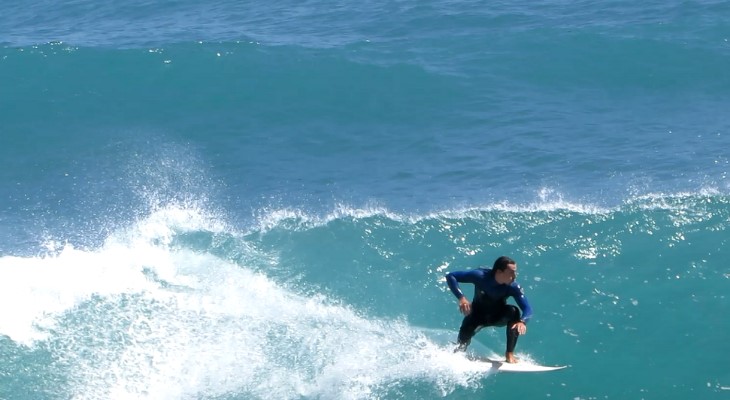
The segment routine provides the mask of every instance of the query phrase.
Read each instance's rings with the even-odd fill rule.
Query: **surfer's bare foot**
[[[512,352],[506,352],[505,356],[507,364],[508,363],[517,363],[518,361],[519,360],[515,358]]]
[[[454,353],[463,352],[465,352],[470,342],[469,341],[465,342],[457,343],[457,347],[454,349]]]

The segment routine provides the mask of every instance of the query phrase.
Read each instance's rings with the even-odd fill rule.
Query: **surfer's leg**
[[[512,329],[512,326],[516,323],[520,321],[521,314],[518,307],[511,305],[506,305],[500,309],[496,319],[487,325],[492,326],[506,326],[506,357],[509,359],[514,359],[512,355],[516,346],[519,333],[516,329]]]
[[[457,343],[457,347],[454,352],[461,351],[465,351],[470,343],[472,337],[473,337],[480,326],[480,320],[474,312],[473,312],[463,318],[462,324],[459,331]]]
[[[484,325],[500,327],[505,326],[508,340],[508,349],[514,349],[514,345],[516,344],[516,338],[519,334],[516,329],[510,329],[514,324],[520,321],[521,314],[518,307],[511,305],[505,305],[504,307],[500,308],[498,313],[495,318],[489,321]],[[511,336],[514,342],[510,344]]]
[[[507,338],[506,345],[506,353],[510,354],[513,353],[516,346],[519,335],[518,330],[511,327],[516,323],[520,321],[521,314],[519,309],[515,306],[511,305],[505,306],[505,312],[503,315],[502,321],[506,326],[506,334]]]

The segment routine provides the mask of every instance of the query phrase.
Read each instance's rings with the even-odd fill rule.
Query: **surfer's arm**
[[[450,290],[455,296],[458,299],[465,297],[459,286],[459,282],[464,283],[474,283],[481,275],[478,270],[471,270],[469,271],[460,271],[450,272],[446,274],[446,280]]]
[[[524,294],[520,286],[515,284],[511,287],[512,291],[511,295],[515,300],[522,312],[521,320],[524,324],[532,317],[533,313],[532,308],[527,298]]]
[[[465,316],[471,314],[471,304],[461,290],[458,283],[460,282],[465,283],[474,283],[479,279],[481,275],[479,271],[459,271],[455,272],[451,272],[446,275],[446,279],[449,287],[452,292],[457,298],[459,302],[459,310]]]

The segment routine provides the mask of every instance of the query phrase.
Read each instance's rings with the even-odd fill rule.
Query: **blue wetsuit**
[[[471,307],[471,313],[464,318],[459,332],[458,340],[459,350],[465,350],[475,333],[484,326],[506,326],[507,342],[507,352],[513,352],[519,335],[516,329],[510,329],[513,324],[521,321],[526,323],[532,315],[532,309],[521,287],[515,282],[508,284],[500,284],[496,281],[493,270],[481,269],[451,272],[446,275],[448,285],[453,294],[459,299],[465,296],[459,287],[459,283],[470,283],[475,285],[475,292]],[[506,304],[509,297],[514,298],[519,308]]]

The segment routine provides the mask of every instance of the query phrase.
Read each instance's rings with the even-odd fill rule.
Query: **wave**
[[[621,265],[626,257],[632,257],[631,275],[660,286],[685,276],[685,264],[705,279],[713,279],[724,271],[708,269],[717,235],[727,229],[729,197],[717,193],[639,196],[612,210],[557,201],[523,206],[492,205],[409,217],[380,208],[340,207],[320,218],[297,210],[266,210],[244,231],[196,208],[165,206],[111,234],[99,248],[79,249],[63,241],[48,242],[44,254],[32,257],[5,256],[0,258],[0,302],[16,305],[0,310],[0,347],[31,357],[41,351],[50,361],[37,371],[42,381],[60,379],[68,384],[43,389],[57,398],[175,398],[233,396],[252,398],[395,398],[414,391],[427,398],[481,387],[489,371],[484,364],[469,362],[450,351],[449,332],[440,325],[457,317],[442,279],[445,269],[470,265],[504,251],[517,255],[531,277],[526,285],[533,293],[552,289],[554,300],[543,298],[542,307],[556,309],[555,301],[582,304],[610,316],[614,306],[619,315],[630,314],[644,298],[626,294],[610,279],[585,293],[556,291],[560,281],[549,264],[595,266]],[[678,269],[634,269],[639,256],[648,251],[675,255]],[[675,253],[673,247],[685,249],[702,246],[705,260]],[[481,353],[499,352],[495,345],[474,344]],[[590,279],[591,272],[573,269],[573,279]],[[578,334],[566,330],[570,340]]]
[[[302,291],[258,272],[277,259],[248,245],[238,247],[240,262],[232,262],[233,255],[215,256],[215,251],[195,249],[180,243],[196,236],[232,238],[230,234],[188,210],[168,209],[152,215],[127,230],[114,235],[97,250],[78,250],[72,246],[49,243],[48,255],[33,257],[0,257],[1,301],[18,307],[5,307],[0,314],[0,332],[20,346],[45,349],[52,354],[51,372],[62,375],[69,386],[53,389],[57,395],[75,398],[179,398],[235,394],[255,398],[362,398],[377,390],[386,390],[414,379],[432,381],[436,391],[450,392],[455,386],[472,384],[488,370],[476,363],[457,368],[452,352],[433,343],[406,322],[395,319],[372,319],[351,307],[320,295],[304,295]]]
[[[281,255],[289,248],[297,248],[296,257],[317,258],[329,246],[371,247],[377,256],[387,259],[398,247],[401,251],[418,252],[424,244],[464,256],[482,253],[502,242],[511,243],[520,253],[535,254],[568,248],[577,259],[617,256],[633,234],[656,235],[655,242],[678,240],[682,232],[721,232],[727,229],[729,196],[713,193],[683,193],[674,195],[645,195],[630,199],[623,205],[612,209],[555,201],[520,206],[503,204],[442,211],[419,215],[400,214],[381,207],[358,208],[340,205],[332,212],[320,216],[297,209],[262,209],[248,229],[240,231],[209,213],[179,205],[171,205],[154,211],[129,227],[117,230],[97,249],[77,248],[65,238],[47,239],[36,257],[3,256],[1,260],[6,301],[16,299],[29,308],[5,315],[3,332],[21,342],[30,342],[43,336],[33,331],[32,323],[46,314],[61,314],[94,295],[111,296],[127,293],[143,293],[168,282],[173,287],[186,287],[185,278],[203,267],[189,266],[191,258],[202,264],[220,262],[219,272],[238,266],[259,273],[274,273],[282,262]],[[524,235],[548,239],[536,249],[528,250],[537,243]],[[36,294],[43,294],[42,300],[30,301]]]
[[[337,204],[330,213],[318,214],[294,207],[280,208],[265,207],[255,212],[254,231],[265,232],[278,228],[291,229],[309,229],[324,226],[336,220],[353,220],[380,219],[398,223],[415,225],[421,222],[446,219],[477,220],[484,220],[493,215],[508,215],[518,220],[524,216],[532,214],[557,214],[582,215],[599,217],[607,215],[634,214],[649,210],[660,211],[671,213],[692,210],[699,212],[701,210],[722,215],[723,208],[730,202],[728,195],[714,188],[708,188],[693,192],[664,193],[660,192],[634,195],[627,198],[621,204],[611,207],[599,204],[568,200],[560,193],[548,188],[542,188],[539,192],[539,200],[522,203],[513,203],[506,200],[488,204],[442,209],[420,214],[406,213],[390,210],[385,206],[376,204],[357,207],[342,203]]]

